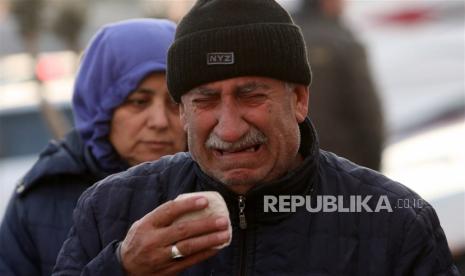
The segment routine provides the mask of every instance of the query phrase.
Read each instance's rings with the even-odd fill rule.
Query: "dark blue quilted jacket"
[[[189,154],[180,153],[153,163],[146,163],[123,172],[109,177],[88,189],[80,199],[74,214],[74,226],[58,257],[54,275],[124,275],[115,253],[116,244],[122,240],[133,223],[158,206],[182,193],[210,190],[219,191],[227,202],[233,227],[233,239],[231,245],[222,250],[215,256],[184,271],[183,275],[397,275],[458,275],[450,254],[445,237],[433,208],[426,203],[414,208],[395,208],[397,200],[418,200],[419,196],[407,188],[373,171],[356,165],[332,154],[319,150],[311,140],[316,137],[308,123],[301,126],[303,142],[301,152],[305,157],[304,164],[279,180],[256,187],[242,196],[234,194],[202,172]],[[299,208],[294,212],[264,212],[264,195],[308,195],[314,198],[319,195],[339,195],[349,199],[351,195],[371,195],[374,199],[386,195],[392,205],[393,211],[351,213],[337,212],[309,212],[304,208]],[[239,209],[238,204],[240,199],[245,200],[245,212],[246,224],[239,225]],[[378,201],[371,201],[367,204],[374,209]]]
[[[13,275],[50,275],[56,260],[57,255],[72,225],[72,212],[81,193],[92,184],[101,179],[105,176],[95,165],[89,155],[83,150],[81,141],[76,132],[72,132],[62,142],[52,141],[41,154],[38,161],[19,183],[11,199],[0,229],[0,275],[4,276]]]

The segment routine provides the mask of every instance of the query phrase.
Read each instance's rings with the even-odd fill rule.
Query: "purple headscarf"
[[[166,72],[166,60],[168,49],[173,42],[175,30],[175,24],[171,21],[159,19],[137,19],[124,21],[104,26],[93,38],[85,51],[75,83],[73,99],[73,106],[75,126],[82,138],[85,146],[91,153],[101,168],[108,172],[114,172],[128,168],[127,163],[121,159],[108,139],[110,128],[110,123],[114,109],[123,103],[128,95],[135,90],[141,81],[152,72]]]

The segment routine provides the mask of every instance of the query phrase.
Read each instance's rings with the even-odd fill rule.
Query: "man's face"
[[[239,77],[207,84],[194,89],[182,97],[181,114],[182,121],[188,133],[188,140],[189,150],[204,172],[227,185],[235,192],[242,194],[258,183],[275,179],[283,175],[289,170],[297,166],[300,162],[301,158],[298,154],[300,139],[298,124],[304,120],[307,113],[308,97],[308,88],[302,85],[294,85],[290,86],[281,81],[269,78],[259,77]]]

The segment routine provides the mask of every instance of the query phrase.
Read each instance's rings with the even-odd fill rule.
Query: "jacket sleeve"
[[[439,220],[434,210],[430,205],[426,205],[418,211],[415,218],[407,226],[400,256],[400,260],[397,266],[395,275],[428,276],[426,275],[444,276],[455,275],[459,276],[458,270],[453,263],[452,258],[444,232],[440,225]]]
[[[74,225],[71,230],[58,256],[53,275],[124,275],[122,268],[116,257],[116,250],[118,241],[114,241],[106,245],[102,249],[102,243],[99,235],[100,231],[97,226],[92,206],[93,203],[92,198],[92,188],[84,193],[79,200],[76,208],[73,214]]]
[[[37,252],[33,242],[29,234],[26,223],[25,204],[18,196],[14,195],[10,201],[0,228],[0,275],[40,275],[39,259],[35,252]]]

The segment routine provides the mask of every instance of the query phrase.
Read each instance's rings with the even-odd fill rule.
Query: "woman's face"
[[[147,161],[156,160],[163,156],[186,150],[186,136],[180,121],[178,104],[174,103],[169,96],[164,73],[154,73],[145,78],[120,106],[115,109],[112,119],[109,139],[119,155],[131,166]]]

